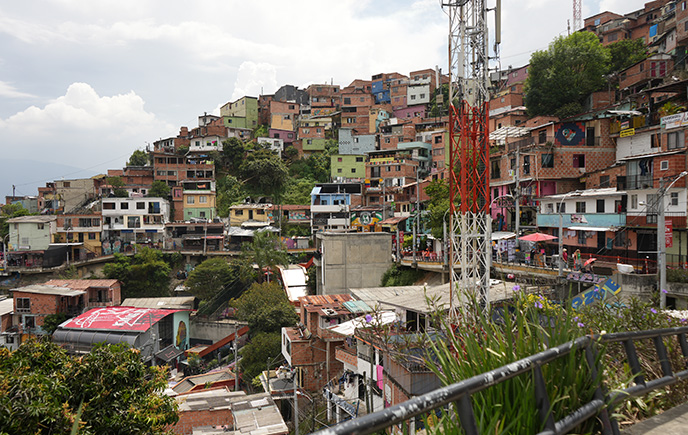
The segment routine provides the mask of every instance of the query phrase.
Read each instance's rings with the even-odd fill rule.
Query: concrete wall
[[[383,273],[392,265],[392,233],[329,233],[325,232],[317,234],[317,245],[322,256],[316,271],[318,276],[317,294],[348,294],[350,288],[373,287],[379,287]]]
[[[658,280],[656,274],[646,275],[617,273],[613,275],[614,281],[621,286],[621,292],[618,294],[623,302],[628,301],[633,297],[637,298],[644,301],[648,301],[652,294],[652,292],[656,290]]]
[[[200,341],[203,342],[216,342],[233,333],[235,326],[235,322],[230,320],[218,321],[207,321],[191,318],[191,337],[192,344]],[[246,325],[246,323],[236,322],[237,329],[239,329]],[[241,342],[244,337],[241,337],[239,341]]]

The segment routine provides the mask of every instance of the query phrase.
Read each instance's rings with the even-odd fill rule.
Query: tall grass
[[[512,304],[494,309],[488,314],[472,300],[460,309],[449,325],[445,310],[436,309],[436,321],[446,333],[446,340],[436,340],[430,344],[425,362],[445,386],[478,375],[585,335],[634,330],[654,329],[684,325],[679,319],[672,319],[648,305],[633,300],[628,306],[593,305],[580,311],[565,310],[541,296],[521,294]],[[621,346],[598,346],[596,366],[605,368],[598,373],[598,379],[593,379],[582,351],[577,351],[541,367],[550,401],[553,418],[557,421],[593,399],[595,386],[602,382],[610,390],[625,388],[633,379]],[[529,372],[490,387],[471,396],[479,433],[492,434],[530,434],[540,432],[543,427],[536,403],[533,375]],[[634,420],[685,401],[688,391],[684,383],[664,391],[660,391],[615,410],[620,420]],[[425,420],[430,433],[464,433],[460,426],[456,404]],[[638,343],[637,350],[648,379],[661,375],[653,344]],[[686,367],[677,341],[665,340],[675,367]],[[599,431],[598,422],[593,418],[572,433],[595,433]]]

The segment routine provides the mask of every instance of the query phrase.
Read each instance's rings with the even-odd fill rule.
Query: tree
[[[243,142],[237,138],[233,137],[223,142],[222,158],[225,166],[227,168],[232,172],[238,169],[244,158],[246,150]]]
[[[309,205],[311,201],[311,192],[316,183],[312,178],[303,178],[295,179],[290,177],[287,184],[283,198],[283,204],[290,204]]]
[[[121,177],[117,176],[107,177],[106,181],[108,185],[110,185],[113,189],[113,195],[116,197],[129,197],[128,192],[124,188],[125,184]]]
[[[240,320],[247,321],[252,334],[259,332],[274,333],[280,332],[282,327],[286,327],[295,325],[298,319],[293,306],[290,303],[284,291],[278,283],[274,282],[267,283],[255,283],[237,299],[231,303],[237,310],[236,316]]]
[[[289,264],[289,256],[284,245],[277,235],[268,231],[255,231],[252,242],[247,242],[242,245],[242,255],[243,265],[251,267],[256,264],[261,277],[264,269],[275,270],[277,265],[283,265],[285,266]],[[258,279],[262,282],[262,278]]]
[[[241,182],[235,177],[231,175],[217,178],[217,211],[219,216],[225,217],[229,216],[229,208],[233,205],[240,203],[245,199],[248,194],[244,188],[243,183]]]
[[[249,343],[241,349],[240,370],[242,374],[242,378],[248,382],[257,376],[266,369],[267,362],[272,360],[281,353],[281,336],[279,332],[267,333],[262,332],[252,337]]]
[[[151,187],[148,191],[148,197],[152,197],[167,198],[170,193],[170,187],[164,181],[160,180],[154,180]]]
[[[438,239],[443,239],[444,235],[444,223],[446,218],[448,225],[448,212],[450,203],[449,198],[449,187],[445,179],[431,181],[424,190],[429,197],[427,204],[428,215],[427,213],[428,223],[433,236]]]
[[[41,341],[31,340],[24,343],[14,352],[0,347],[0,425],[2,433],[31,434],[70,433],[74,421],[78,421],[78,434],[146,433],[151,434],[164,434],[168,425],[177,423],[176,401],[162,392],[167,385],[166,370],[162,367],[148,367],[141,361],[139,352],[124,345],[98,345],[89,353],[79,356],[68,356],[65,350],[46,339]]]
[[[643,39],[638,39],[632,40],[628,39],[624,39],[604,47],[610,53],[610,60],[608,73],[613,74],[623,70],[634,64],[647,58],[648,56],[647,46],[645,44]]]
[[[149,157],[147,153],[141,150],[135,150],[127,163],[127,166],[147,166],[149,162]]]
[[[223,258],[216,257],[207,259],[198,265],[189,275],[186,285],[191,293],[195,296],[203,300],[210,300],[227,285],[238,278],[238,272]]]
[[[265,149],[260,149],[249,154],[240,165],[240,172],[245,184],[253,193],[273,196],[274,199],[278,199],[284,191],[289,173],[283,161],[274,153]]]
[[[59,313],[57,314],[50,314],[45,316],[42,328],[48,335],[52,335],[59,325],[73,316],[71,316],[65,313]]]
[[[4,241],[5,236],[9,235],[9,225],[6,220],[16,217],[31,215],[33,214],[29,212],[29,210],[24,208],[22,204],[18,203],[13,204],[9,204],[2,206],[0,216],[0,240]]]
[[[163,260],[160,251],[146,247],[141,247],[136,255],[132,258],[119,254],[114,254],[115,260],[103,266],[103,273],[106,278],[117,279],[122,282],[122,299],[129,297],[152,297],[169,296],[171,280],[170,276],[171,268],[169,264]]]
[[[582,111],[584,101],[589,94],[600,89],[606,84],[604,76],[608,70],[610,55],[601,45],[596,35],[590,32],[575,32],[569,36],[555,38],[546,51],[537,51],[532,55],[524,91],[526,107],[531,116],[550,115],[565,117],[573,115]]]

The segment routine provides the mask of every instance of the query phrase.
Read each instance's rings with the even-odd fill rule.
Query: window
[[[416,96],[415,95],[411,95],[410,98],[411,100],[415,100],[416,98]]]
[[[609,34],[608,37],[608,42],[612,42],[617,40],[618,36],[618,34],[616,31],[615,33]]]
[[[678,206],[679,202],[679,196],[678,192],[672,192],[670,195],[670,205],[674,206]]]
[[[187,200],[186,203],[189,204],[194,204],[195,202],[195,198],[192,196],[187,196]]]
[[[583,154],[574,154],[573,157],[573,167],[578,168],[585,168],[585,155]]]
[[[96,240],[96,233],[91,233],[93,232],[89,233],[88,234],[88,239],[91,240]]]
[[[554,155],[552,154],[543,154],[541,155],[542,167],[545,168],[553,168],[554,166]]]
[[[669,168],[669,162],[666,160],[660,162],[660,170],[668,170]]]
[[[550,214],[554,213],[554,205],[553,203],[549,203],[547,204],[546,205],[546,213]]]
[[[586,203],[583,201],[577,201],[576,204],[576,213],[585,213],[586,211]]]
[[[356,168],[351,168],[351,173],[356,173]]]
[[[140,228],[141,226],[140,216],[129,216],[127,219],[127,228]]]
[[[342,162],[342,157],[338,157],[337,160],[338,162]]]
[[[30,312],[30,298],[16,298],[16,304],[17,312]]]
[[[421,93],[420,96],[421,99],[425,98],[425,94],[423,93]]]
[[[114,210],[115,208],[115,203],[109,202],[103,202],[103,209],[108,210]]]
[[[604,199],[598,199],[596,202],[596,212],[599,213],[605,213],[605,203]]]
[[[599,18],[594,20],[594,25],[596,26],[600,25],[600,20]]]
[[[39,230],[43,230],[44,228],[44,223],[37,223],[37,229]]]
[[[351,98],[349,97],[345,97],[343,100],[343,104],[347,105],[351,104]]]
[[[342,173],[342,168],[338,168],[337,171],[337,173]]]
[[[667,134],[667,149],[674,149],[683,148],[684,144],[684,137],[683,130],[679,132],[673,132]]]
[[[577,233],[577,240],[579,245],[585,245],[586,243],[586,233],[587,232],[578,230]]]
[[[529,175],[530,173],[530,157],[529,155],[525,155],[523,158],[523,169],[524,175]]]
[[[365,161],[363,159],[363,157],[356,157],[356,160],[355,161],[360,163],[361,162]]]
[[[125,210],[125,209],[129,209],[129,204],[127,202],[124,202],[120,203],[120,209]]]
[[[136,209],[145,209],[145,202],[137,202],[136,205]]]
[[[632,196],[631,194],[631,209],[637,209],[638,207],[638,196],[637,194],[633,194]]]
[[[619,231],[615,234],[614,241],[614,246],[617,247],[625,247],[627,244],[627,238],[626,231]]]
[[[510,169],[514,169],[516,165],[516,160],[515,158],[511,158],[510,163]]]
[[[204,204],[208,202],[208,197],[204,195],[200,195],[202,196],[199,196],[199,203]]]
[[[600,180],[599,187],[602,188],[606,188],[610,187],[610,176],[608,175],[602,175],[601,177],[600,175]]]
[[[436,136],[434,139],[434,143],[437,144],[442,143],[442,136]]]
[[[658,134],[652,134],[650,138],[651,140],[651,146],[652,148],[656,148],[661,147],[661,135],[657,133]]]

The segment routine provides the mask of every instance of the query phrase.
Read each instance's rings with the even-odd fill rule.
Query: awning
[[[221,235],[209,235],[204,237],[207,239],[222,239],[225,237]]]
[[[381,225],[393,225],[405,220],[408,219],[408,216],[403,216],[399,217],[390,217],[378,223]]]
[[[166,362],[169,362],[173,360],[184,353],[184,351],[177,349],[174,345],[170,345],[163,349],[154,355],[158,358]]]
[[[566,229],[572,230],[581,231],[604,232],[602,231],[617,231],[618,229],[619,228],[607,227],[603,227],[581,226],[571,226]]]
[[[516,236],[516,234],[512,232],[501,231],[497,231],[492,233],[491,238],[492,241],[501,240],[512,238]]]

